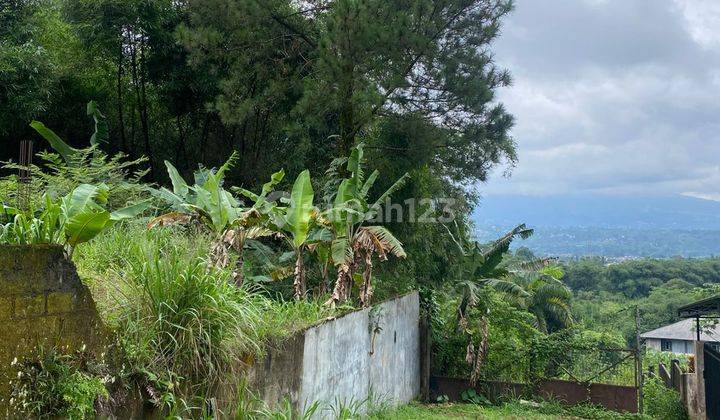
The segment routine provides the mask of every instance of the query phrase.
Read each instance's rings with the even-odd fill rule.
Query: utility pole
[[[638,388],[638,410],[639,414],[643,414],[644,410],[643,403],[643,376],[642,353],[640,333],[640,313],[639,308],[637,305],[635,308],[635,318],[636,340],[636,381]]]

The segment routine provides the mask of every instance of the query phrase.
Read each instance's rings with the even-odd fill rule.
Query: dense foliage
[[[150,199],[111,212],[105,208],[111,188],[106,184],[80,184],[58,201],[49,186],[28,185],[28,209],[3,206],[0,244],[66,244],[69,259],[79,243],[92,242],[76,257],[80,274],[93,288],[104,319],[118,337],[121,360],[112,368],[120,383],[139,385],[149,393],[149,400],[162,409],[178,415],[200,415],[237,409],[237,400],[211,406],[206,402],[221,392],[232,394],[240,385],[244,359],[262,355],[268,341],[287,335],[345,307],[355,293],[364,307],[370,304],[372,258],[387,259],[387,254],[405,256],[400,243],[384,226],[365,226],[381,209],[380,203],[405,182],[405,175],[377,199],[377,203],[368,204],[368,194],[379,173],[375,171],[364,179],[362,145],[358,145],[346,160],[348,177],[329,182],[328,208],[322,211],[313,205],[313,190],[308,169],[299,174],[289,194],[273,190],[285,173],[277,172],[259,194],[237,189],[253,202],[247,207],[234,194],[224,188],[224,175],[234,164],[235,154],[219,169],[201,167],[194,175],[194,184],[188,186],[171,163],[166,162],[174,190],[156,189],[135,180],[136,189],[125,190],[121,202],[128,202],[137,190],[156,196],[155,205],[171,210],[151,219],[147,225],[134,220],[154,206]],[[59,414],[81,410],[80,418],[93,414],[96,397],[108,394],[104,384],[91,377],[85,379],[64,360],[69,358],[59,352],[51,364],[43,361],[44,355],[23,362],[29,381],[17,383],[14,389],[17,414]],[[334,292],[326,304],[307,299],[305,260],[311,261],[314,256],[321,265],[326,276],[314,280],[324,286],[330,264],[336,267],[338,283],[342,282],[345,292],[338,298]],[[62,158],[51,170],[63,173],[67,185],[74,185],[87,171],[68,171],[88,154],[69,146],[44,125],[33,123]],[[252,265],[258,261],[283,263],[283,245],[295,257],[294,270],[280,267],[274,278],[279,285],[274,292],[263,288],[258,278],[269,278],[268,264]],[[55,390],[66,387],[69,380],[79,387],[93,384],[92,393],[66,402]],[[118,160],[100,157],[94,170],[104,178],[119,166]],[[294,273],[293,294],[298,303],[290,306],[283,301],[282,282]],[[120,171],[113,180],[116,185],[128,184],[128,174]],[[4,181],[22,189],[23,182],[11,176]],[[326,288],[315,293],[318,298],[327,298],[329,292]],[[242,282],[246,270],[253,282]],[[359,271],[358,261],[364,261],[364,271]],[[244,260],[246,247],[251,258]]]
[[[408,198],[450,197],[458,201],[454,209],[460,219],[467,218],[478,181],[485,180],[490,169],[504,162],[515,164],[515,147],[508,133],[513,119],[495,99],[494,90],[510,82],[509,74],[494,64],[488,46],[499,33],[501,19],[512,9],[510,0],[475,0],[419,1],[411,4],[370,0],[315,2],[214,0],[210,1],[12,0],[0,7],[0,140],[4,145],[0,159],[17,159],[19,140],[34,138],[36,151],[47,148],[27,123],[39,118],[73,146],[84,146],[88,125],[86,103],[95,100],[108,129],[97,147],[112,155],[121,151],[132,160],[147,157],[145,181],[168,182],[161,163],[169,159],[186,178],[200,164],[217,168],[234,151],[238,152],[236,166],[227,174],[228,182],[255,191],[282,165],[291,181],[304,169],[320,175],[334,158],[348,156],[355,145],[364,140],[372,169],[382,170],[374,189],[382,192],[407,171],[412,179],[394,198],[399,203]],[[401,229],[393,229],[409,251],[427,249],[432,252],[408,253],[413,261],[399,269],[405,277],[425,281],[443,279],[448,238],[435,226],[401,223]],[[430,204],[413,204],[418,215],[429,209]],[[403,204],[406,215],[411,205]]]
[[[581,320],[589,328],[605,331],[613,331],[622,333],[628,343],[632,343],[635,336],[635,321],[624,312],[628,308],[638,307],[640,312],[640,328],[642,332],[651,330],[679,320],[676,313],[679,307],[716,294],[720,291],[720,262],[717,258],[699,259],[670,259],[666,260],[648,259],[634,260],[615,263],[598,258],[575,260],[566,264],[564,281],[574,290],[573,310],[575,317]]]
[[[707,283],[720,283],[720,258],[694,259],[648,259],[632,260],[616,263],[600,258],[585,258],[567,264],[565,281],[573,290],[582,291],[604,291],[622,294],[629,298],[647,297],[653,288],[664,285],[673,280],[678,280],[692,286],[702,286]]]
[[[109,397],[106,387],[112,380],[104,361],[96,360],[82,350],[69,354],[60,353],[55,349],[38,349],[36,355],[23,360],[14,359],[13,364],[19,372],[14,382],[9,406],[18,413],[24,413],[30,416],[40,418],[55,416],[73,419],[89,418],[94,414],[97,400]]]
[[[634,335],[627,308],[639,305],[647,328],[671,321],[674,306],[711,292],[697,287],[717,280],[719,261],[645,261],[611,265],[601,260],[584,260],[564,266],[526,252],[509,253],[510,241],[533,234],[523,224],[487,245],[474,242],[469,217],[477,198],[477,187],[494,167],[516,163],[515,144],[508,134],[514,120],[495,99],[495,90],[511,82],[508,74],[494,64],[489,47],[512,5],[510,0],[457,0],[397,2],[383,0],[277,1],[208,0],[13,0],[0,3],[0,141],[4,146],[0,159],[16,159],[20,140],[35,140],[35,163],[26,167],[8,161],[0,187],[0,244],[63,244],[94,295],[104,319],[117,335],[123,362],[99,373],[54,350],[20,362],[21,380],[15,386],[17,409],[29,415],[90,416],[108,392],[106,373],[120,384],[142,386],[151,402],[173,417],[274,416],[242,395],[246,390],[238,374],[244,360],[260,357],[268,344],[326,317],[408,290],[422,289],[424,313],[433,325],[436,372],[470,377],[473,382],[492,377],[529,381],[542,377],[587,374],[587,367],[614,360],[592,351],[600,345],[622,347]],[[619,366],[602,379],[628,382],[628,371]],[[221,388],[239,398],[216,401]],[[357,407],[337,406],[337,412],[357,411]]]

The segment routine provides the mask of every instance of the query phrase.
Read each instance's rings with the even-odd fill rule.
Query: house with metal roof
[[[695,350],[695,343],[698,339],[696,319],[691,318],[687,318],[680,321],[640,334],[641,338],[645,340],[646,347],[661,351],[666,351],[676,353],[694,354]],[[700,341],[713,343],[716,347],[720,347],[720,323],[702,323],[700,326],[700,333],[699,337]]]

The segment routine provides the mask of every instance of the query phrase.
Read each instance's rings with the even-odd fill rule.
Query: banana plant
[[[97,185],[81,184],[61,200],[60,205],[61,222],[64,228],[66,244],[69,248],[69,257],[78,244],[89,241],[106,229],[119,221],[134,218],[149,208],[151,203],[145,201],[110,212],[102,206],[107,203],[109,195],[109,187],[104,184]]]
[[[151,220],[148,224],[148,228],[173,224],[185,224],[196,221],[215,234],[216,238],[211,245],[210,254],[210,265],[219,268],[228,267],[230,260],[230,250],[234,250],[238,256],[232,275],[235,282],[240,287],[243,283],[244,249],[248,240],[273,235],[272,231],[260,225],[260,212],[255,208],[245,209],[233,195],[223,187],[225,174],[236,162],[238,156],[235,151],[218,170],[201,168],[194,173],[194,185],[189,185],[170,162],[165,163],[172,185],[172,192],[164,187],[152,191],[154,195],[168,204],[170,211]]]
[[[238,158],[237,152],[234,152],[218,170],[201,168],[194,173],[194,184],[190,185],[185,181],[174,166],[168,161],[164,162],[172,184],[172,192],[164,187],[152,190],[153,195],[166,203],[172,210],[155,218],[147,225],[151,228],[156,226],[180,223],[187,223],[191,217],[197,220],[216,233],[221,233],[240,218],[243,210],[238,200],[228,191],[223,188],[225,173],[234,165]]]
[[[410,177],[407,173],[398,179],[391,187],[372,202],[368,198],[371,189],[380,174],[376,169],[365,179],[363,167],[363,144],[354,148],[347,162],[347,172],[351,175],[340,182],[335,193],[327,196],[334,201],[332,206],[321,215],[321,220],[332,235],[331,250],[330,254],[337,271],[337,276],[331,297],[325,304],[333,306],[349,299],[352,289],[353,282],[356,278],[361,282],[360,291],[360,301],[363,307],[368,307],[373,294],[372,279],[373,257],[377,256],[381,262],[387,260],[389,254],[404,259],[406,254],[400,241],[384,226],[365,226],[376,217],[385,201],[405,184]],[[363,272],[359,272],[362,264]]]
[[[147,201],[110,212],[103,207],[107,202],[109,194],[109,187],[104,184],[97,185],[81,184],[68,194],[57,201],[53,201],[47,193],[44,198],[44,209],[36,216],[27,214],[15,209],[10,210],[15,215],[12,221],[0,227],[0,241],[7,243],[23,244],[58,243],[65,246],[68,258],[72,257],[74,249],[80,244],[91,240],[103,231],[119,221],[136,217],[151,206]]]
[[[466,360],[471,366],[470,382],[474,385],[480,378],[487,354],[489,334],[489,316],[492,308],[486,306],[488,289],[492,289],[504,295],[508,298],[523,298],[528,295],[522,288],[507,277],[509,273],[507,269],[501,265],[512,241],[517,237],[525,239],[534,233],[522,223],[484,248],[474,241],[462,240],[458,234],[458,240],[448,231],[458,248],[460,261],[456,264],[454,292],[459,296],[459,304],[456,312],[458,328],[467,334],[468,340]],[[476,344],[473,339],[469,315],[474,307],[480,315],[477,320],[477,327],[479,338]]]
[[[260,194],[256,194],[244,188],[234,187],[232,189],[241,194],[253,202],[252,209],[256,210],[259,214],[266,216],[272,216],[276,214],[277,202],[269,199],[269,195],[274,191],[275,187],[285,178],[285,173],[283,169],[271,175],[271,179],[263,185]]]
[[[33,181],[30,185],[31,197],[30,204],[37,208],[42,205],[42,195],[45,191],[55,197],[66,195],[80,184],[98,185],[104,184],[109,187],[112,200],[104,205],[111,210],[127,206],[131,197],[145,197],[149,190],[141,180],[150,170],[141,169],[148,160],[144,156],[130,161],[122,152],[111,156],[102,151],[100,146],[108,141],[108,130],[106,118],[100,111],[96,103],[92,101],[87,104],[87,115],[94,120],[94,130],[89,140],[90,146],[81,148],[72,147],[62,139],[51,129],[38,121],[31,121],[30,126],[48,143],[55,153],[40,152],[36,155],[43,161],[39,164],[22,165],[11,163],[4,164],[4,168],[28,171]]]
[[[74,148],[65,143],[56,133],[39,121],[33,121],[29,124],[37,133],[41,135],[62,158],[68,165],[79,164],[79,157],[83,155],[83,150]],[[107,143],[109,138],[108,129],[106,118],[100,111],[95,101],[90,101],[86,106],[87,115],[92,117],[94,122],[94,132],[90,138],[90,143],[91,147],[96,147],[103,143]]]
[[[303,299],[306,294],[306,269],[304,265],[304,253],[309,244],[308,240],[311,228],[315,221],[317,211],[314,206],[314,192],[311,182],[310,173],[307,169],[299,174],[294,183],[291,192],[288,207],[282,211],[278,226],[295,254],[294,280],[293,285],[295,299]]]
[[[274,231],[281,237],[285,239],[292,251],[288,253],[294,260],[294,266],[290,270],[294,279],[293,286],[295,298],[302,299],[307,293],[305,257],[307,252],[313,253],[321,263],[321,272],[322,280],[319,294],[324,294],[328,271],[331,237],[330,231],[318,223],[319,213],[314,204],[315,194],[312,185],[310,173],[306,170],[299,174],[294,183],[288,198],[282,197],[278,200],[270,199],[271,193],[284,176],[284,170],[271,175],[271,180],[263,185],[261,193],[257,194],[241,188],[234,188],[240,193],[254,202],[251,209],[257,211],[263,225]]]

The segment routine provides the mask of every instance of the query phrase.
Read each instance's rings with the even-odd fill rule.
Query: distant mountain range
[[[479,241],[491,240],[519,223],[525,223],[536,230],[535,236],[527,240],[516,242],[515,246],[526,246],[538,254],[565,257],[596,255],[619,258],[630,257],[656,257],[660,258],[677,256],[694,257],[720,255],[720,202],[682,196],[652,197],[587,195],[571,195],[540,197],[528,196],[492,195],[484,198],[473,216]]]

